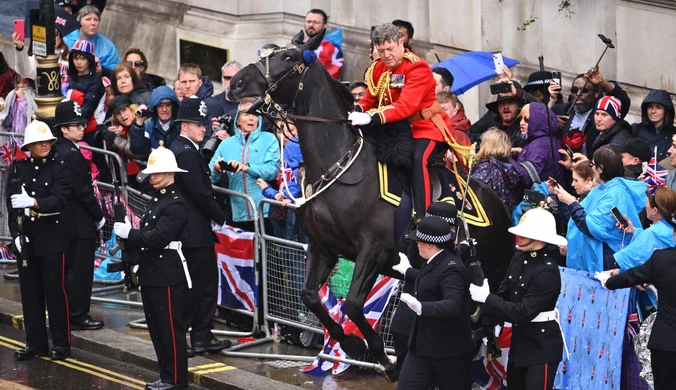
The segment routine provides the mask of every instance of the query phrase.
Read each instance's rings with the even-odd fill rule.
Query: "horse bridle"
[[[297,46],[287,45],[286,47],[277,49],[269,49],[263,52],[254,65],[263,77],[268,87],[265,92],[263,98],[258,98],[247,111],[257,110],[272,121],[277,129],[281,130],[276,123],[277,119],[283,120],[286,126],[289,127],[288,119],[327,123],[349,123],[349,119],[336,119],[290,114],[285,110],[269,95],[275,91],[283,80],[297,72],[301,77],[292,101],[291,105],[295,107],[296,98],[303,89],[303,82],[309,68],[316,62],[316,58],[306,64],[304,61],[296,63],[277,80],[270,84],[269,58],[271,54],[289,50],[298,50]],[[332,184],[348,169],[359,154],[363,145],[363,136],[361,132],[350,125],[351,130],[357,134],[357,138],[351,147],[327,170],[313,183],[308,187],[312,192],[309,197],[305,197],[305,187],[300,183],[304,199],[303,203],[327,189]],[[289,190],[284,176],[284,184]],[[282,131],[285,137],[289,137]]]

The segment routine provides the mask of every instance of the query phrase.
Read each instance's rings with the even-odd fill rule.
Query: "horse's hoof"
[[[383,372],[386,378],[389,383],[393,383],[397,382],[398,378],[398,372],[397,374],[396,364],[392,363],[390,363],[384,366]]]
[[[353,335],[347,335],[344,340],[339,343],[341,347],[350,358],[355,359],[360,359],[365,355],[366,351],[366,344],[362,339],[357,336]]]

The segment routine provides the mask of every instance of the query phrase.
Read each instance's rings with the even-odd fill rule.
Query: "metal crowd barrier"
[[[305,245],[300,243],[272,236],[265,229],[263,208],[265,204],[272,206],[282,206],[281,202],[265,199],[260,202],[258,211],[261,229],[262,259],[262,280],[263,292],[262,296],[264,319],[266,323],[263,327],[268,334],[270,326],[268,322],[286,325],[323,335],[322,326],[300,299],[305,277]],[[387,353],[393,353],[393,341],[389,327],[394,310],[399,302],[399,294],[395,294],[390,301],[381,318],[377,330],[383,340]],[[255,358],[291,360],[313,362],[316,356],[268,354],[264,353],[232,353],[232,349],[221,353],[228,356]],[[359,360],[338,358],[320,353],[319,357],[325,360],[343,362],[353,365],[378,370],[382,368],[376,363]],[[329,287],[337,298],[345,297],[349,288],[349,281],[339,280],[329,277]],[[298,207],[293,204],[285,205],[288,213]],[[259,344],[273,341],[272,336],[259,340]]]

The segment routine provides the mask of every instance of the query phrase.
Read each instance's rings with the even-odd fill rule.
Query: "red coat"
[[[402,55],[401,62],[390,72],[388,67],[379,59],[373,62],[366,73],[366,81],[368,88],[363,99],[358,104],[362,111],[371,114],[373,124],[380,124],[408,119],[416,113],[431,106],[436,102],[435,89],[435,81],[430,66],[423,60],[416,55],[407,51]],[[429,139],[441,142],[445,142],[443,135],[430,119],[414,121],[411,125],[413,137]],[[445,112],[440,112],[442,117],[448,129],[452,132],[452,124]]]

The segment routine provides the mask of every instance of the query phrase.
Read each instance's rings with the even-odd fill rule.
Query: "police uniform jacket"
[[[205,160],[190,139],[180,135],[171,145],[170,149],[175,154],[178,166],[188,172],[175,174],[177,187],[184,194],[189,212],[189,217],[182,241],[185,248],[193,248],[212,247],[216,238],[211,229],[211,219],[222,226],[225,222],[225,215],[214,199],[210,176],[210,170]]]
[[[59,141],[59,145],[55,155],[55,160],[60,164],[66,166],[70,173],[72,181],[72,190],[70,195],[64,212],[64,216],[71,231],[72,238],[76,239],[93,238],[97,237],[97,230],[96,225],[103,217],[102,211],[94,193],[89,162],[84,157],[80,151],[78,146],[70,140],[64,138]]]
[[[408,345],[410,351],[421,357],[448,358],[461,356],[470,352],[474,347],[471,337],[470,321],[466,299],[469,283],[466,269],[461,259],[445,248],[429,262],[424,264],[420,270],[410,268],[406,273],[406,281],[414,281],[414,295],[421,303],[422,307],[421,316],[415,315],[413,322]]]
[[[659,310],[653,326],[647,348],[663,351],[676,352],[676,284],[676,268],[673,261],[676,257],[676,248],[668,248],[654,251],[652,256],[643,264],[621,273],[608,279],[605,286],[609,289],[625,288],[645,283],[651,283],[657,288],[659,295]]]
[[[127,244],[134,256],[140,259],[139,268],[137,274],[139,285],[144,286],[168,286],[186,283],[186,279],[179,254],[175,249],[165,249],[171,242],[181,240],[188,217],[188,209],[183,196],[173,184],[155,192],[138,229],[132,229],[127,240]]]
[[[51,155],[46,158],[28,158],[16,161],[16,173],[13,165],[8,176],[6,200],[9,217],[8,222],[12,237],[16,238],[19,234],[17,220],[19,213],[23,213],[23,230],[29,241],[27,249],[29,257],[38,257],[63,252],[67,249],[70,236],[66,228],[67,222],[63,214],[71,188],[71,175],[65,166],[56,162]],[[11,195],[20,189],[12,187],[12,181],[16,178],[24,186],[27,194],[36,200],[40,208],[36,209],[30,208],[30,215],[26,216],[23,209],[14,209],[11,205]],[[50,214],[52,213],[60,213],[53,216],[40,216],[40,214]]]
[[[561,286],[560,274],[557,262],[547,251],[546,247],[537,251],[517,252],[511,262],[506,275],[496,294],[489,294],[484,306],[484,312],[497,322],[507,321],[512,323],[512,339],[509,355],[510,363],[517,367],[559,362],[562,358],[563,341],[559,325],[556,321],[540,322],[531,322],[538,314],[555,309]]]
[[[368,69],[365,78],[368,87],[364,97],[356,106],[358,111],[368,112],[372,117],[372,123],[376,125],[404,120],[407,120],[420,111],[430,107],[436,102],[435,87],[435,81],[429,64],[412,52],[406,51],[397,65],[391,69],[379,59],[375,60]],[[417,139],[421,138],[445,142],[443,135],[432,121],[428,119],[411,122],[411,129],[413,137]],[[439,113],[450,131],[453,127],[450,118],[443,111]]]

